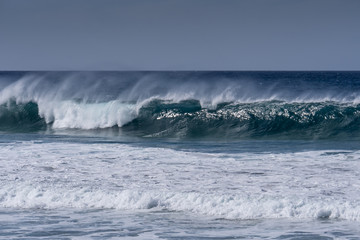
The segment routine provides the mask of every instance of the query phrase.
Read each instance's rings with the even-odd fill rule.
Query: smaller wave
[[[188,212],[201,215],[205,215],[229,219],[251,219],[274,218],[296,218],[307,219],[311,218],[330,219],[343,219],[355,221],[360,221],[360,206],[359,202],[337,201],[325,201],[322,199],[308,199],[268,196],[264,195],[260,196],[238,195],[222,195],[198,193],[189,193],[127,190],[112,192],[105,192],[101,190],[94,190],[89,188],[73,189],[47,189],[26,185],[1,186],[0,195],[0,206],[7,208],[32,208],[55,209],[59,208],[112,209],[128,210],[145,209],[149,209],[177,211]]]
[[[0,105],[0,130],[3,131],[15,130],[22,131],[29,131],[40,130],[46,128],[46,123],[44,119],[39,116],[39,111],[38,106],[35,102],[20,103],[18,104],[14,101],[8,101],[8,103]]]

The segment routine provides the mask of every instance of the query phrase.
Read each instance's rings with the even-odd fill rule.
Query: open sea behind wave
[[[279,239],[360,239],[359,223],[360,218],[360,72],[0,72],[0,239]]]

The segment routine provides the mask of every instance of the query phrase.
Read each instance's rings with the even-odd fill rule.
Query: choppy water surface
[[[0,238],[23,239],[116,239],[120,238],[131,239],[359,239],[358,223],[346,221],[328,220],[291,220],[287,219],[255,220],[232,220],[209,218],[172,212],[161,211],[148,211],[133,213],[127,211],[103,210],[76,210],[72,211],[51,210],[28,211],[9,211],[0,213],[1,229]]]
[[[280,141],[248,141],[227,143],[205,142],[183,142],[178,144],[173,141],[125,141],[106,138],[59,136],[40,136],[19,134],[12,140],[2,140],[0,149],[1,177],[0,201],[2,235],[13,238],[68,238],[79,237],[107,238],[123,236],[145,239],[165,239],[242,238],[319,239],[343,238],[356,239],[359,233],[357,226],[360,220],[360,170],[358,145],[355,141],[340,144],[336,142]]]

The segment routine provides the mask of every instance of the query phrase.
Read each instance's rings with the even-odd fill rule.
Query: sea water
[[[360,145],[359,141],[360,105],[360,73],[354,72],[90,72],[5,72],[0,74],[0,238],[7,239],[270,239],[360,239]]]

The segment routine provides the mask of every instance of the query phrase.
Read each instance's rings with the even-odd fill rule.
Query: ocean
[[[265,239],[360,239],[360,72],[189,72],[99,72],[0,72],[0,239]]]

